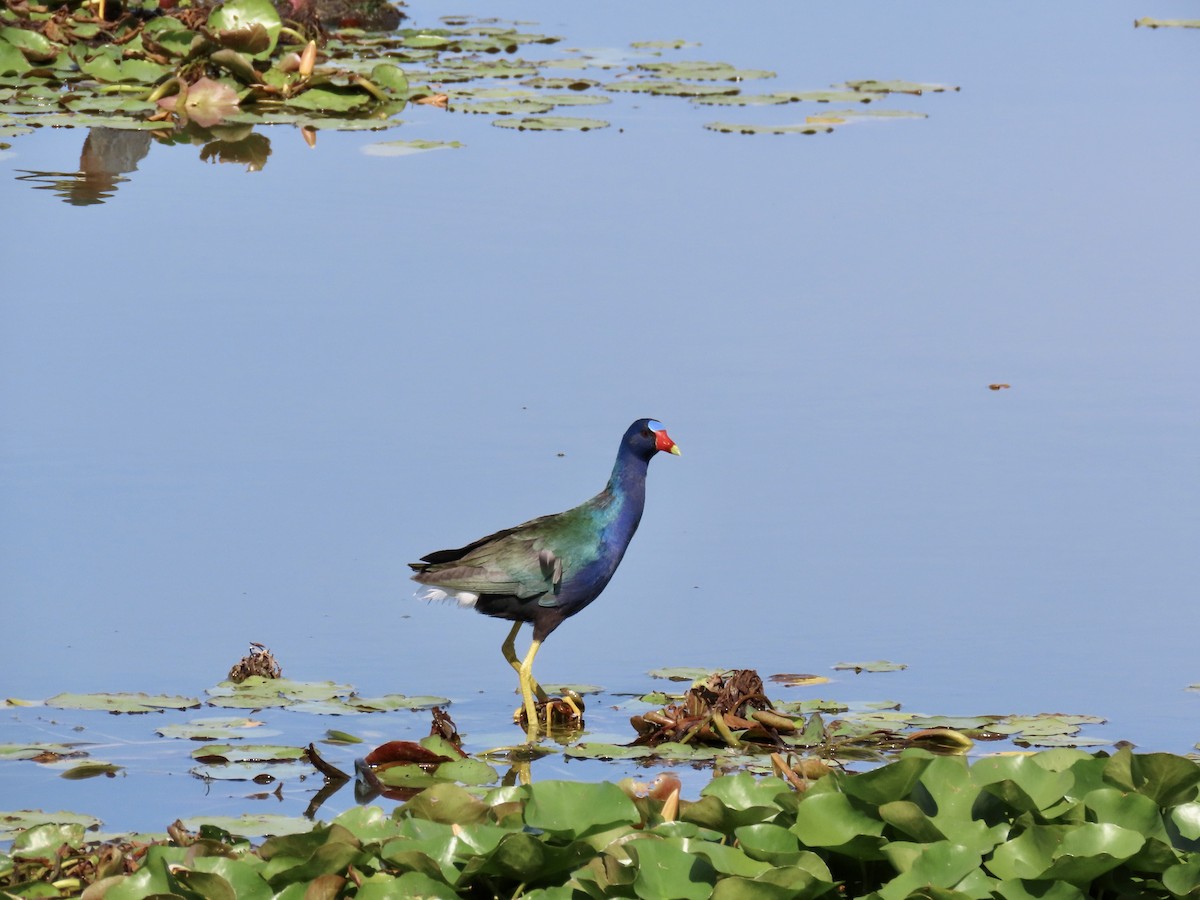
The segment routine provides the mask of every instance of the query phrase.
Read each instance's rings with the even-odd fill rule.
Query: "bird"
[[[659,420],[643,418],[633,422],[622,436],[610,478],[602,491],[590,499],[566,511],[540,517],[488,535],[459,548],[431,552],[410,566],[414,571],[412,580],[427,586],[423,599],[452,599],[483,614],[515,623],[501,647],[505,660],[516,670],[527,724],[531,734],[536,731],[537,716],[533,696],[544,703],[549,697],[532,675],[533,662],[544,641],[565,620],[591,604],[606,587],[620,563],[643,515],[648,464],[657,453],[682,454]],[[515,648],[516,635],[525,622],[533,626],[532,644],[523,660],[518,660]]]

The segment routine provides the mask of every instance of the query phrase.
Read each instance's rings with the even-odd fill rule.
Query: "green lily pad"
[[[153,83],[168,76],[172,72],[168,67],[148,60],[134,59],[117,59],[109,55],[98,54],[78,62],[80,71],[98,81],[109,83]]]
[[[765,70],[757,70],[739,69],[726,63],[698,61],[678,61],[674,62],[655,62],[638,64],[637,68],[667,79],[676,79],[714,81],[737,81],[774,78],[777,73]]]
[[[344,702],[355,711],[364,712],[383,712],[403,709],[410,710],[432,709],[437,706],[449,706],[452,702],[449,698],[434,696],[408,696],[397,694],[393,694],[374,698],[364,698],[353,695]]]
[[[11,27],[2,27],[0,31],[0,39],[21,50],[27,59],[35,63],[43,63],[56,57],[62,50],[62,46],[53,43],[39,32],[27,29]]]
[[[87,757],[87,752],[79,748],[91,745],[80,743],[62,743],[48,742],[46,743],[14,743],[0,744],[0,760],[32,760],[40,762],[55,762],[64,758]]]
[[[632,747],[603,743],[590,742],[578,744],[564,749],[564,755],[571,758],[610,760],[650,758],[660,755],[657,749],[643,746]]]
[[[189,771],[191,775],[206,781],[251,781],[263,785],[272,784],[284,777],[297,777],[312,771],[311,766],[299,760],[288,762],[251,762],[205,763],[192,767]]]
[[[355,88],[314,87],[284,101],[288,107],[298,109],[343,112],[366,107],[374,100],[368,93]]]
[[[640,93],[647,93],[655,95],[693,97],[726,94],[737,94],[740,89],[732,85],[708,85],[656,79],[645,79],[610,83],[603,85],[604,90],[615,92]]]
[[[82,780],[97,777],[102,775],[110,777],[123,770],[122,766],[100,761],[88,761],[71,767],[61,772],[60,777],[69,780]]]
[[[774,92],[763,94],[743,94],[722,96],[695,97],[692,102],[699,105],[720,106],[753,106],[776,105],[798,102],[815,102],[819,103],[840,102],[856,102],[866,104],[878,98],[877,94],[844,90],[816,90],[812,91]]]
[[[47,824],[80,826],[83,830],[93,830],[99,828],[101,820],[91,815],[64,811],[46,813],[39,810],[18,810],[14,811],[0,811],[0,840],[10,840],[17,834],[28,829]]]
[[[694,682],[699,679],[706,678],[716,672],[728,671],[719,667],[708,668],[681,666],[663,667],[650,670],[647,674],[652,678],[683,682]]]
[[[560,696],[567,692],[572,692],[581,696],[594,695],[603,693],[605,689],[599,685],[589,684],[563,683],[543,683],[543,689],[552,696]]]
[[[19,75],[33,69],[32,65],[18,47],[1,38],[0,39],[0,75]]]
[[[287,679],[269,679],[258,676],[252,676],[239,683],[223,682],[207,690],[210,705],[223,705],[242,708],[252,708],[274,706],[286,706],[304,700],[323,700],[347,696],[353,692],[353,686],[331,682],[300,682]]]
[[[257,736],[264,734],[259,729],[264,723],[244,717],[218,717],[198,719],[185,723],[178,723],[161,726],[155,730],[161,737],[206,741],[243,737],[252,732]]]
[[[45,700],[45,706],[62,709],[97,710],[113,713],[139,714],[153,712],[161,712],[166,709],[180,710],[200,707],[200,700],[188,697],[161,695],[150,695],[143,693],[98,693],[92,694],[70,693],[62,693]]]
[[[556,93],[542,95],[541,99],[553,107],[605,105],[613,103],[611,98],[602,95],[573,93],[569,94]]]
[[[600,82],[588,79],[561,77],[548,77],[538,76],[521,82],[522,86],[555,91],[570,90],[576,92],[586,91],[591,88],[599,86]]]
[[[880,81],[876,80],[848,81],[847,86],[853,91],[875,93],[903,93],[917,95],[928,93],[956,92],[961,89],[956,86],[942,84],[914,82],[901,80]]]
[[[295,761],[306,759],[307,748],[283,745],[221,744],[205,744],[192,751],[191,757],[201,759],[210,764],[227,763]]]
[[[540,117],[512,118],[496,119],[491,123],[496,126],[523,131],[578,131],[585,132],[609,127],[609,123],[605,121],[596,119],[559,116],[542,116]]]
[[[225,46],[246,52],[258,59],[267,57],[275,48],[282,25],[279,14],[270,0],[227,0],[214,8],[207,21],[208,30],[217,33]]]
[[[182,820],[183,827],[191,831],[198,831],[203,826],[208,825],[239,836],[250,838],[299,834],[308,833],[314,824],[306,818],[266,814],[245,814],[239,817],[217,816],[199,816]]]
[[[554,108],[554,104],[534,99],[515,98],[508,100],[486,100],[478,102],[455,104],[453,110],[460,112],[478,114],[509,115],[517,114],[524,115],[538,115],[550,111]]]

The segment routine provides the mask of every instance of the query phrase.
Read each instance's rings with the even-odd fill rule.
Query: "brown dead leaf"
[[[429,105],[442,109],[448,109],[448,94],[439,93],[422,96],[415,98],[413,102],[418,104]]]

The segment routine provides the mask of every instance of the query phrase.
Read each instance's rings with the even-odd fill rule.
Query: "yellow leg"
[[[522,671],[520,662],[517,656],[515,648],[515,640],[522,623],[517,621],[513,626],[503,644],[501,650],[506,660],[520,676]],[[542,703],[549,699],[545,691],[535,679],[530,675],[529,680],[533,692]]]
[[[519,664],[518,673],[520,686],[529,729],[531,733],[536,733],[538,722],[533,698],[535,687],[541,698],[545,698],[545,694],[533,678],[531,673],[533,661],[541,645],[541,641],[533,640],[525,659]]]

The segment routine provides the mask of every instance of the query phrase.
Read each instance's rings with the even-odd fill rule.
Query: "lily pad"
[[[311,830],[313,823],[306,818],[266,814],[245,814],[238,817],[216,816],[199,816],[182,820],[183,827],[194,832],[206,825],[218,828],[231,834],[249,838],[288,835],[305,833]]]
[[[528,115],[539,115],[550,111],[554,108],[554,104],[535,99],[519,98],[515,98],[507,100],[484,100],[479,102],[455,104],[452,108],[458,112],[478,114],[509,115],[517,114]]]
[[[496,126],[523,131],[579,131],[584,132],[609,127],[609,123],[603,120],[560,116],[543,116],[539,117],[513,118],[496,119],[491,123]]]
[[[642,747],[632,747],[605,743],[589,742],[567,747],[563,754],[569,758],[611,760],[639,759],[650,758],[661,755],[658,748]]]
[[[667,96],[693,97],[726,94],[737,94],[740,89],[732,85],[708,85],[656,79],[644,79],[609,83],[602,86],[605,90],[615,92],[644,93]]]
[[[790,92],[784,91],[763,94],[742,94],[727,96],[711,96],[694,98],[692,102],[699,105],[746,106],[780,105],[797,102],[815,102],[819,103],[840,102],[849,102],[868,103],[878,98],[877,94],[847,90],[815,90]]]
[[[454,149],[462,148],[462,144],[455,141],[447,142],[412,140],[410,141],[395,141],[379,142],[363,146],[362,151],[365,155],[383,157],[390,157],[409,156],[435,150]]]
[[[907,664],[894,663],[884,660],[877,660],[869,662],[839,662],[831,668],[840,671],[853,671],[857,674],[864,672],[874,673],[899,671],[907,668]]]
[[[101,775],[111,777],[123,770],[123,766],[101,761],[89,761],[69,767],[60,773],[60,777],[70,780],[82,780],[97,777]]]
[[[139,714],[153,712],[161,712],[166,709],[180,710],[200,707],[200,700],[188,697],[161,695],[150,695],[143,693],[98,693],[92,694],[70,693],[62,693],[45,700],[45,706],[62,709],[97,710],[113,713]]]
[[[654,50],[681,49],[688,47],[697,47],[701,44],[681,39],[676,39],[672,40],[657,40],[637,41],[631,42],[630,46],[636,49]]]
[[[203,760],[210,765],[224,763],[296,761],[306,759],[306,748],[285,745],[217,744],[206,744],[192,751],[192,757]]]
[[[1135,27],[1146,27],[1154,29],[1159,28],[1200,28],[1200,19],[1159,19],[1148,17],[1144,17],[1134,21]]]
[[[705,123],[704,128],[708,130],[724,133],[752,134],[774,134],[778,135],[795,133],[806,134],[828,133],[833,131],[833,125],[829,123],[818,120],[801,124],[783,125],[760,125],[740,123],[716,122]]]
[[[655,62],[638,64],[637,68],[667,79],[677,79],[711,81],[737,81],[773,78],[777,73],[765,70],[739,69],[723,62],[687,61]]]
[[[653,678],[684,682],[693,682],[698,679],[707,677],[715,672],[726,671],[720,667],[706,668],[682,666],[663,667],[650,670],[647,674]]]
[[[252,730],[261,728],[264,722],[244,717],[218,717],[212,718],[197,719],[190,722],[165,725],[156,729],[156,733],[163,737],[204,741],[221,740],[242,737]],[[263,733],[255,731],[256,736]]]
[[[914,82],[901,80],[880,81],[876,80],[846,81],[847,87],[858,92],[881,93],[903,93],[917,95],[928,93],[956,92],[961,89],[956,86],[942,84]]]
[[[313,768],[300,760],[288,762],[252,762],[204,763],[189,769],[190,774],[205,781],[252,781],[261,785],[273,784],[281,778],[310,773]]]
[[[48,742],[46,743],[14,743],[0,744],[0,760],[30,760],[43,763],[57,762],[63,759],[86,757],[88,752],[80,748],[91,745],[80,743],[62,743]]]
[[[91,815],[64,811],[47,813],[39,810],[18,810],[14,811],[0,811],[0,840],[10,840],[19,832],[45,824],[68,825],[77,825],[86,830],[98,829],[101,824],[101,820]]]
[[[275,47],[282,25],[279,14],[270,0],[227,0],[214,8],[207,21],[207,27],[218,34],[223,44],[234,49],[243,50],[260,59],[268,56]]]

